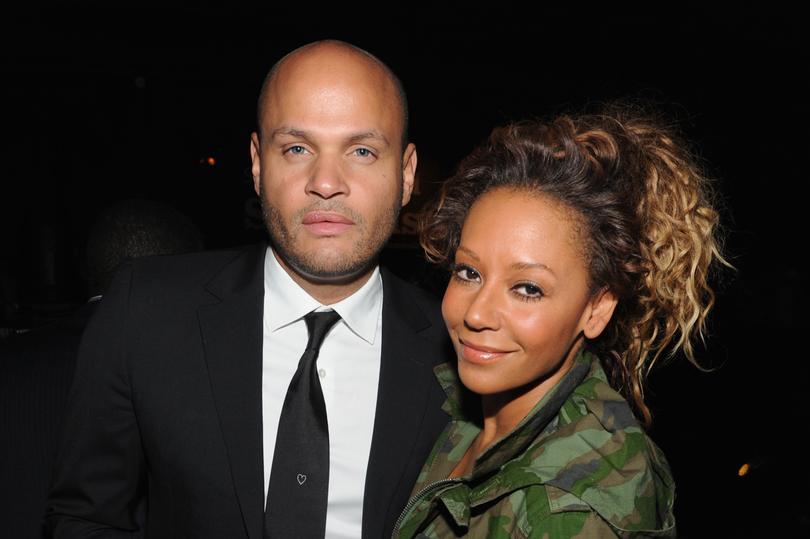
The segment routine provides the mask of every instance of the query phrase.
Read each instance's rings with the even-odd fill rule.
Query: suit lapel
[[[363,514],[363,536],[377,537],[382,531],[396,491],[404,489],[409,492],[412,485],[403,485],[406,463],[415,458],[420,460],[416,465],[421,466],[421,456],[415,457],[412,452],[420,435],[434,437],[439,433],[426,433],[422,427],[431,385],[435,383],[433,372],[435,348],[428,347],[420,332],[432,326],[430,322],[388,271],[382,270],[384,288],[381,365],[375,422],[366,480]]]
[[[237,500],[241,509],[248,536],[252,539],[261,539],[263,520],[262,410],[261,403],[263,300],[264,295],[263,274],[265,247],[261,246],[244,252],[227,266],[209,284],[207,289],[218,302],[200,307],[198,313],[211,385],[228,455]]]

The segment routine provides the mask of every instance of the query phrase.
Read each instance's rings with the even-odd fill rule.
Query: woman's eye
[[[527,298],[541,298],[544,294],[541,288],[536,285],[529,283],[521,283],[523,284],[516,285],[513,289],[521,296]]]
[[[458,279],[462,281],[469,282],[480,281],[480,276],[477,271],[472,268],[468,266],[461,265],[457,265],[453,271],[453,276]]]

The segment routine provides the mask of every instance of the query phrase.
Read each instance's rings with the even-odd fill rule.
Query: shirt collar
[[[383,288],[379,268],[375,267],[371,275],[364,285],[350,296],[334,304],[326,306],[314,299],[295,282],[274,256],[272,249],[268,247],[266,252],[264,269],[265,305],[264,321],[266,331],[273,332],[298,320],[313,310],[321,310],[332,309],[336,311],[351,331],[370,344],[374,343],[376,337],[379,317],[382,307]]]

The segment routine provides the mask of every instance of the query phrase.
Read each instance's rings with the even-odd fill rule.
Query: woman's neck
[[[505,392],[489,395],[482,395],[481,400],[483,416],[483,423],[482,430],[473,445],[478,449],[476,456],[480,454],[496,441],[508,435],[530,412],[535,406],[572,367],[575,354],[571,354],[561,366],[553,374],[530,385]]]

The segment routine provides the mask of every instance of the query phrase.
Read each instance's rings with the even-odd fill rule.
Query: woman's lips
[[[355,224],[352,220],[339,213],[318,211],[314,211],[306,214],[302,220],[302,223],[309,232],[317,236],[334,236],[342,233]]]
[[[503,357],[510,352],[503,350],[472,343],[459,339],[459,342],[461,346],[461,354],[465,360],[474,363],[479,363],[483,364],[490,363]]]

